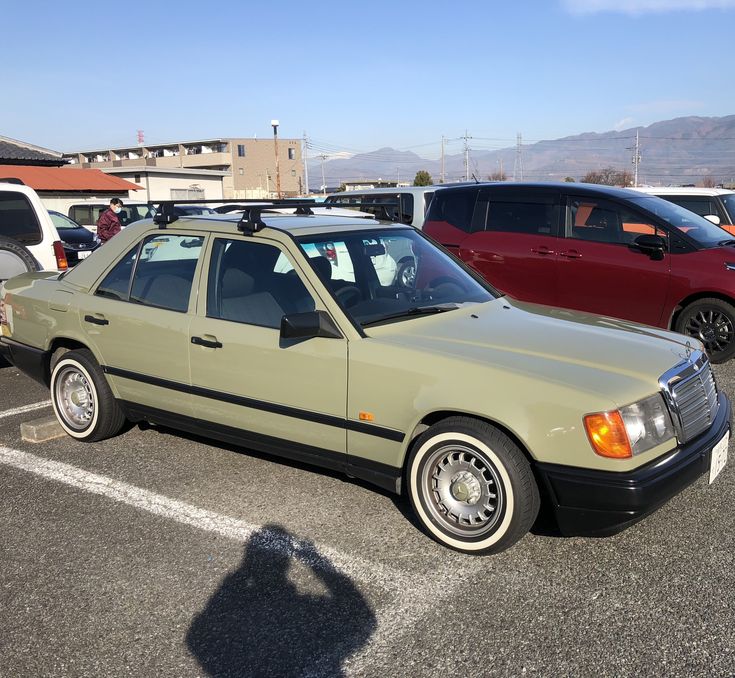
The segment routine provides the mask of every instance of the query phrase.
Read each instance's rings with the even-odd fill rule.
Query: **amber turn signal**
[[[610,458],[632,458],[632,451],[623,420],[619,411],[615,411],[590,414],[584,417],[584,423],[586,431],[593,448],[598,455]]]

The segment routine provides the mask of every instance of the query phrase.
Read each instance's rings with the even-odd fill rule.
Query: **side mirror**
[[[294,313],[284,315],[281,320],[280,335],[281,339],[303,340],[317,337],[332,338],[342,338],[342,335],[329,315],[324,311],[310,311],[312,312]]]
[[[643,234],[636,237],[632,247],[639,250],[643,253],[648,255],[652,260],[659,260],[663,259],[666,248],[666,240],[661,236],[653,234]]]
[[[703,217],[712,223],[719,226],[721,222],[720,217],[716,215],[706,215]]]

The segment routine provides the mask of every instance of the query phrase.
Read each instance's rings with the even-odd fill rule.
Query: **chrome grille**
[[[669,407],[677,429],[678,438],[682,443],[690,440],[708,429],[715,419],[718,408],[717,388],[709,362],[704,354],[696,351],[687,362],[681,363],[663,376],[661,380]]]

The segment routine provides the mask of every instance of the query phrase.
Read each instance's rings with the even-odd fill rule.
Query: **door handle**
[[[85,315],[84,320],[92,324],[101,325],[108,325],[109,321],[102,316]]]
[[[560,252],[559,255],[566,258],[571,259],[577,259],[582,257],[582,255],[578,250],[573,249],[564,252]]]
[[[206,339],[202,337],[194,336],[191,339],[191,343],[197,345],[210,348],[222,348],[223,344],[214,337],[210,339]]]
[[[556,253],[545,246],[541,246],[537,248],[531,248],[530,252],[534,254],[545,255],[552,255]]]

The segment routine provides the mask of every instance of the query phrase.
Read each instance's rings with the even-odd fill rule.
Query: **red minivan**
[[[576,183],[551,184],[499,183],[447,187],[436,191],[423,230],[471,266],[499,290],[521,300],[597,313],[674,330],[696,337],[704,343],[713,362],[723,362],[735,355],[735,240],[732,235],[707,220],[675,204],[631,190]]]

